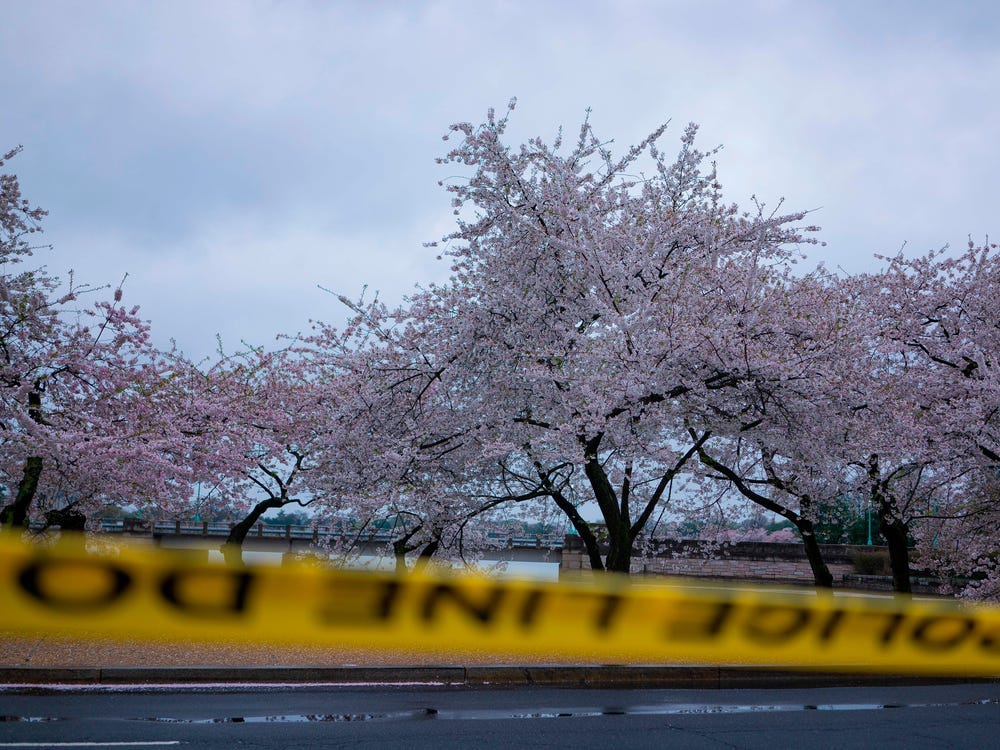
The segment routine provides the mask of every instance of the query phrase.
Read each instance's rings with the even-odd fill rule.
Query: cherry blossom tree
[[[996,356],[1000,349],[1000,320],[996,314],[1000,298],[1000,256],[995,245],[976,246],[971,240],[966,251],[956,257],[939,250],[911,260],[901,255],[888,259],[888,266],[880,278],[884,290],[885,317],[893,324],[886,327],[886,339],[919,355],[915,358],[929,370],[925,388],[937,390],[938,398],[948,407],[943,413],[951,416],[950,429],[965,440],[968,448],[991,466],[1000,465],[1000,370]]]
[[[36,491],[41,470],[42,459],[37,450],[18,450],[26,441],[17,435],[38,429],[42,422],[41,395],[29,363],[55,317],[51,296],[56,286],[52,280],[36,271],[22,271],[18,265],[32,254],[29,236],[41,230],[39,224],[45,213],[22,198],[16,175],[0,173],[0,258],[4,271],[0,279],[1,346],[3,355],[0,372],[2,387],[3,424],[2,437],[6,459],[4,467],[8,488],[16,487],[14,500],[0,512],[0,524],[25,524],[28,509]],[[16,155],[20,148],[6,153],[0,161],[0,169]],[[19,475],[13,483],[9,478]]]
[[[759,205],[749,214],[723,203],[714,168],[703,171],[707,156],[694,148],[694,127],[686,130],[678,159],[667,161],[657,147],[662,128],[617,161],[585,122],[575,146],[563,154],[561,137],[551,146],[536,138],[515,149],[502,142],[508,120],[491,114],[483,125],[458,124],[451,131],[461,142],[441,161],[471,169],[472,175],[449,184],[459,228],[445,238],[453,275],[447,284],[420,291],[400,310],[379,313],[393,322],[382,338],[398,356],[389,366],[399,379],[385,392],[409,399],[398,454],[432,474],[447,462],[449,481],[482,502],[546,501],[563,512],[586,545],[593,568],[628,571],[634,543],[677,476],[695,471],[730,482],[742,495],[792,522],[802,536],[818,585],[833,585],[815,539],[814,525],[822,508],[862,489],[871,500],[892,551],[895,587],[909,590],[907,541],[918,524],[942,516],[940,504],[963,482],[967,469],[956,460],[954,431],[941,422],[990,399],[967,399],[961,410],[929,393],[926,351],[910,340],[901,347],[890,329],[911,324],[885,304],[894,297],[882,278],[837,279],[821,269],[805,276],[793,274],[797,246],[812,227],[795,228],[803,214],[780,215]],[[988,457],[990,417],[982,417],[976,445]],[[586,506],[597,507],[603,522],[601,530],[583,519]],[[602,559],[599,535],[605,535],[609,553]],[[641,175],[643,159],[653,176]]]
[[[850,418],[855,401],[844,394],[853,382],[849,369],[865,339],[856,296],[821,267],[810,274],[794,275],[786,265],[765,284],[738,295],[739,316],[730,327],[721,326],[712,347],[719,368],[725,367],[740,384],[728,392],[729,400],[706,402],[702,421],[712,427],[712,437],[697,452],[708,480],[729,483],[742,497],[790,522],[800,535],[817,587],[831,587],[834,579],[822,557],[815,528],[823,512],[853,489],[842,452],[845,430],[842,420]]]
[[[500,500],[486,500],[469,487],[469,464],[483,459],[477,441],[454,442],[455,432],[475,433],[469,422],[475,413],[455,407],[467,394],[459,388],[467,385],[440,378],[435,374],[443,353],[422,326],[418,302],[399,310],[390,310],[377,300],[369,302],[340,298],[352,310],[353,319],[344,331],[318,323],[314,335],[303,341],[302,353],[309,360],[314,382],[336,388],[336,397],[324,399],[318,416],[328,427],[317,455],[313,489],[319,497],[338,497],[358,522],[362,536],[376,529],[390,534],[389,547],[399,570],[407,569],[407,557],[416,552],[416,566],[424,565],[432,556],[444,554],[470,561],[470,549],[483,546],[488,519]]]
[[[84,305],[83,299],[96,296],[100,289],[70,284],[64,292],[43,268],[25,268],[35,248],[29,243],[45,213],[22,198],[16,176],[3,173],[0,177],[0,442],[3,450],[0,473],[10,499],[0,512],[3,526],[24,527],[32,516],[71,505],[77,519],[96,503],[124,497],[130,502],[169,502],[187,495],[191,465],[182,423],[167,418],[167,403],[176,403],[175,375],[188,365],[178,353],[160,354],[150,343],[148,325],[123,303],[120,285],[111,298]],[[4,156],[0,167],[17,153],[15,149]]]
[[[205,468],[205,495],[239,519],[232,527],[223,548],[227,558],[239,562],[245,537],[267,512],[293,505],[311,510],[323,517],[337,513],[351,493],[324,491],[338,484],[320,454],[343,445],[337,427],[347,413],[347,404],[340,398],[343,379],[340,374],[320,380],[309,368],[310,360],[300,357],[290,345],[274,351],[254,347],[232,355],[223,355],[202,370],[192,388],[201,411],[199,442],[215,446],[215,464]]]
[[[922,520],[935,522],[925,523],[920,545],[923,559],[937,562],[943,571],[977,579],[973,588],[982,594],[995,591],[998,572],[997,540],[1000,523],[997,510],[996,479],[1000,466],[1000,381],[997,364],[1000,341],[1000,262],[995,245],[976,246],[971,240],[965,252],[954,256],[942,250],[911,259],[901,254],[887,260],[885,271],[867,281],[880,289],[875,305],[881,317],[881,347],[895,358],[898,388],[914,406],[909,410],[895,410],[898,415],[909,415],[910,421],[897,429],[897,443],[907,438],[922,442],[928,448],[922,460],[909,462],[895,470],[908,493],[930,471],[934,480],[926,487]],[[882,526],[902,524],[897,502],[886,504],[881,493],[876,500],[886,506]],[[868,470],[877,479],[883,456],[871,456]],[[902,540],[895,542],[901,557],[904,549]],[[902,574],[894,565],[894,578]]]
[[[984,287],[970,294],[969,281],[986,275],[956,272],[956,261],[938,262],[935,254],[912,261],[898,256],[880,273],[824,281],[828,292],[796,306],[800,314],[766,313],[792,336],[753,339],[745,344],[751,352],[762,343],[781,370],[769,378],[749,379],[755,390],[736,407],[753,429],[734,432],[717,429],[715,439],[699,451],[703,463],[753,501],[791,521],[801,532],[819,585],[832,585],[832,579],[819,562],[812,526],[823,505],[860,493],[872,506],[889,549],[895,591],[910,592],[910,543],[924,532],[934,539],[942,538],[942,524],[958,521],[985,505],[961,500],[969,490],[984,458],[989,464],[992,416],[998,399],[989,393],[988,379],[970,374],[988,367],[989,355],[979,364],[970,352],[990,351],[991,317],[974,313],[985,333],[971,336],[972,323],[959,323],[955,299],[979,299],[989,294]],[[793,283],[819,290],[813,277]],[[960,328],[968,338],[959,346],[957,341]],[[967,257],[963,268],[979,267],[974,263]],[[784,295],[785,304],[799,294]]]
[[[922,523],[941,515],[967,471],[947,421],[955,418],[954,405],[927,384],[932,374],[916,348],[900,343],[899,328],[905,326],[898,289],[881,274],[841,278],[819,274],[786,282],[789,293],[780,297],[787,310],[764,313],[786,334],[745,343],[750,352],[764,345],[776,370],[768,377],[754,379],[754,391],[737,406],[752,429],[735,432],[716,430],[723,447],[707,446],[699,453],[704,465],[730,481],[747,498],[791,521],[800,531],[818,586],[832,586],[833,580],[821,558],[813,527],[820,513],[847,497],[864,496],[872,506],[889,548],[895,590],[910,592],[909,540]]]
[[[920,565],[947,581],[950,589],[963,596],[982,599],[1000,600],[1000,515],[997,508],[1000,501],[1000,475],[995,468],[973,473],[959,489],[952,503],[941,508],[933,523],[925,524],[916,542]]]
[[[742,383],[741,376],[711,350],[719,331],[739,324],[741,312],[729,299],[743,289],[766,288],[789,260],[808,227],[795,228],[803,214],[778,215],[759,206],[749,214],[723,202],[714,167],[694,145],[695,126],[685,129],[678,158],[666,159],[657,146],[665,125],[617,159],[584,121],[576,143],[564,154],[561,135],[551,146],[536,138],[515,149],[502,143],[508,120],[491,114],[481,126],[461,122],[450,131],[460,142],[441,162],[472,169],[469,177],[449,184],[459,227],[443,240],[453,265],[449,283],[417,292],[404,308],[381,315],[392,319],[382,349],[397,377],[389,394],[406,402],[404,461],[448,482],[481,503],[545,502],[562,512],[584,542],[593,568],[628,572],[636,539],[711,433],[700,419],[710,403],[725,402]],[[586,506],[597,506],[602,528],[585,520]],[[609,552],[603,557],[599,537],[606,537]],[[633,176],[648,164],[649,176]]]

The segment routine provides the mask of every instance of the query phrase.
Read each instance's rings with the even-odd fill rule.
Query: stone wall
[[[719,545],[690,540],[656,540],[637,544],[638,553],[633,558],[631,572],[635,574],[686,576],[717,579],[749,580],[810,585],[814,579],[802,544],[786,543],[744,542]],[[824,558],[837,585],[842,584],[847,576],[854,572],[852,562],[856,554],[886,549],[878,546],[820,545]],[[572,575],[574,571],[590,570],[589,560],[579,536],[570,535],[565,538],[559,574]]]
[[[648,574],[718,578],[729,578],[810,584],[815,581],[808,561],[797,561],[789,560],[777,561],[723,558],[710,560],[680,559],[652,559],[636,560],[632,570],[637,573]],[[835,581],[842,581],[844,576],[854,571],[851,564],[826,563]]]

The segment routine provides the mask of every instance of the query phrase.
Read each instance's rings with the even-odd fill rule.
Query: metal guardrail
[[[179,520],[160,520],[150,521],[133,518],[119,519],[101,519],[101,532],[110,533],[149,534],[155,536],[200,536],[218,538],[227,536],[235,524],[203,521]],[[311,540],[317,542],[321,539],[348,537],[366,543],[391,543],[395,535],[389,531],[361,531],[338,525],[276,525],[258,522],[251,530],[247,537],[279,539]],[[488,535],[489,546],[526,549],[562,550],[564,537],[560,535],[544,535],[504,537],[499,535]]]

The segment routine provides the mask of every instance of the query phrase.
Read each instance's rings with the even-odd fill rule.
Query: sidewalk
[[[154,643],[135,641],[81,640],[67,636],[28,637],[0,631],[0,687],[31,686],[52,689],[58,686],[224,685],[236,689],[241,685],[344,684],[433,684],[466,686],[501,685],[513,687],[534,685],[605,688],[768,688],[940,684],[989,680],[798,671],[785,668],[754,668],[737,665],[602,665],[600,658],[552,664],[541,655],[532,659],[515,661],[468,653],[359,650],[238,644]]]

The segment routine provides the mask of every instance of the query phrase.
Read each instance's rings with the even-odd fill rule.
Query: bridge
[[[660,575],[812,585],[812,574],[802,545],[794,543],[740,542],[707,548],[698,540],[650,539],[650,548],[633,560],[633,572],[642,575]],[[243,548],[249,559],[322,549],[325,540],[334,547],[361,557],[391,559],[389,549],[394,536],[390,530],[376,529],[359,531],[346,525],[278,525],[257,523],[246,538]],[[482,562],[533,563],[556,564],[561,572],[589,570],[589,561],[581,539],[571,535],[502,536],[498,534],[489,539],[490,545],[474,550]],[[235,524],[186,520],[153,520],[127,518],[102,520],[101,532],[151,538],[154,543],[165,548],[201,550],[218,550]],[[855,567],[856,559],[865,555],[886,554],[885,548],[875,546],[821,545],[824,557],[839,586],[881,590],[890,586],[891,579],[885,575],[860,574]],[[916,576],[912,582],[917,593],[932,593],[938,590],[940,581]],[[533,571],[548,570],[546,565]]]
[[[308,552],[327,544],[364,556],[385,556],[395,536],[390,530],[376,529],[357,531],[343,525],[280,525],[257,523],[246,537],[243,546],[244,551],[254,553]],[[100,532],[151,538],[158,545],[165,548],[216,549],[226,540],[235,523],[182,520],[152,520],[125,518],[121,519],[102,519]],[[560,563],[564,541],[564,535],[504,536],[498,534],[487,537],[488,544],[474,551],[485,561]]]

